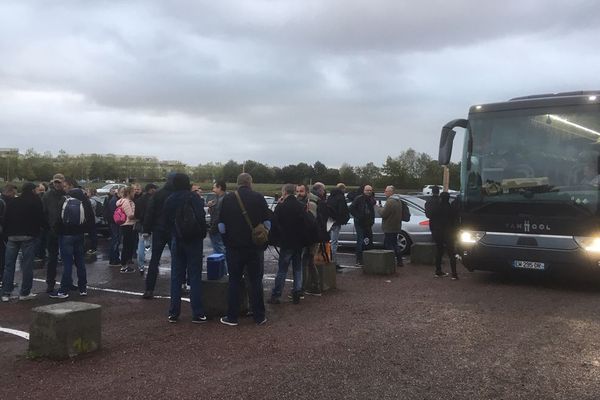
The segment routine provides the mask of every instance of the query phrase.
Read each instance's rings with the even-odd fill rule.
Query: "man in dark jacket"
[[[395,188],[391,185],[386,187],[384,193],[386,197],[386,203],[380,212],[382,219],[382,229],[384,233],[384,247],[385,249],[394,251],[397,261],[397,266],[403,267],[402,255],[399,249],[398,242],[398,237],[401,233],[402,219],[402,200],[394,194]]]
[[[439,188],[435,187],[432,190],[433,197],[427,201],[425,207],[426,215],[429,219],[429,225],[432,236],[436,246],[436,268],[435,277],[444,277],[449,275],[441,270],[441,262],[444,251],[446,249],[450,262],[453,280],[458,279],[456,268],[455,247],[455,239],[458,216],[456,210],[449,202],[449,194],[445,192],[438,196]]]
[[[218,218],[223,199],[226,193],[226,183],[224,180],[220,180],[214,183],[212,191],[216,194],[216,198],[208,202],[207,204],[210,217],[209,237],[213,248],[213,253],[225,254],[225,247],[222,236],[219,232],[218,227],[219,222]]]
[[[89,200],[83,191],[77,187],[68,191],[64,202],[59,205],[62,217],[58,224],[57,232],[59,235],[60,251],[63,264],[63,272],[60,289],[49,294],[50,298],[63,299],[69,297],[69,291],[73,287],[72,274],[72,268],[74,263],[77,270],[78,283],[77,288],[79,292],[80,296],[87,296],[87,280],[84,253],[84,234],[90,232],[95,221],[95,215]],[[79,223],[66,220],[67,208],[69,208],[69,202],[76,204],[81,204],[84,213],[83,218],[83,222]]]
[[[145,291],[143,295],[143,299],[152,299],[157,279],[160,261],[164,249],[167,244],[170,248],[171,240],[170,232],[166,229],[164,210],[164,206],[166,199],[174,192],[173,183],[175,173],[170,173],[164,186],[153,195],[148,201],[147,209],[144,214],[143,225],[143,234],[151,234],[151,242],[152,252],[145,283]]]
[[[373,195],[373,188],[369,185],[364,185],[363,194],[357,196],[353,201],[350,207],[350,212],[354,218],[354,225],[356,232],[356,238],[357,242],[356,247],[356,258],[357,266],[362,266],[363,260],[363,251],[371,247],[373,239],[372,227],[374,223],[375,213],[374,209],[375,199]]]
[[[52,183],[49,189],[44,195],[42,199],[45,220],[48,227],[47,242],[48,259],[47,260],[46,282],[47,286],[46,292],[50,293],[54,291],[57,271],[59,248],[59,241],[57,229],[60,218],[60,211],[59,206],[64,199],[65,193],[64,187],[65,185],[65,178],[63,174],[58,173],[53,176]]]
[[[2,231],[3,225],[3,221],[6,214],[6,208],[7,204],[14,200],[16,193],[16,188],[13,184],[8,184],[2,189],[2,193],[0,195],[0,283],[2,282],[2,278],[5,266],[5,261],[6,243],[7,239]]]
[[[337,260],[337,253],[338,243],[341,226],[347,224],[350,216],[346,198],[344,194],[346,187],[344,183],[338,183],[335,189],[332,190],[327,200],[327,204],[329,215],[333,221],[333,225],[331,226],[330,233],[332,260],[336,265],[336,269],[338,270],[342,269]]]
[[[14,288],[13,282],[17,258],[21,249],[23,255],[21,264],[22,278],[19,300],[30,300],[37,295],[31,292],[33,280],[33,269],[36,239],[39,235],[44,221],[42,202],[35,192],[36,186],[32,183],[24,183],[21,196],[9,201],[6,207],[4,226],[4,233],[8,240],[6,251],[6,266],[3,276],[2,301],[7,303]]]
[[[224,197],[219,216],[219,230],[223,237],[226,248],[226,255],[229,272],[228,305],[228,315],[221,318],[221,322],[227,325],[233,326],[237,325],[240,311],[240,292],[244,268],[250,282],[250,295],[254,320],[258,324],[264,324],[266,321],[263,294],[263,286],[262,282],[264,270],[262,259],[265,247],[256,246],[252,240],[252,230],[245,218],[240,205],[240,200],[243,205],[252,227],[256,227],[259,223],[263,223],[270,230],[270,211],[264,197],[251,189],[252,181],[251,175],[247,173],[241,173],[237,179],[239,202],[235,192],[229,193]]]
[[[293,273],[293,286],[292,297],[294,305],[300,303],[300,294],[302,290],[302,266],[301,261],[302,251],[304,247],[303,233],[301,231],[304,227],[303,213],[305,213],[304,206],[296,199],[295,194],[296,185],[292,184],[285,184],[282,189],[282,199],[275,209],[273,226],[278,231],[278,242],[280,246],[278,269],[271,298],[268,302],[271,304],[279,304],[286,278],[288,269],[290,262],[292,263]]]
[[[119,198],[119,192],[115,189],[111,189],[106,201],[104,209],[105,211],[105,219],[107,220],[111,233],[111,237],[109,255],[109,266],[121,266],[120,255],[121,231],[120,226],[115,223],[114,218],[114,214],[117,207],[116,205]]]
[[[192,323],[202,323],[207,321],[202,303],[202,288],[201,284],[203,253],[203,240],[206,234],[206,224],[204,206],[204,200],[192,192],[189,178],[186,174],[178,173],[173,178],[173,187],[174,191],[166,200],[164,204],[164,211],[165,227],[171,238],[171,297],[168,321],[172,323],[177,322],[181,309],[181,293],[186,274],[191,286],[190,293],[190,300],[192,311]],[[192,213],[188,214],[188,218],[183,221],[187,206],[191,206]],[[180,224],[184,224],[193,229],[185,229]]]
[[[152,183],[150,183],[145,186],[144,193],[136,200],[134,200],[135,204],[135,209],[134,214],[137,221],[136,225],[134,226],[137,230],[138,238],[137,255],[138,269],[141,274],[143,274],[145,269],[145,258],[146,248],[150,246],[150,241],[149,234],[144,234],[143,229],[143,221],[149,200],[153,196],[157,189],[157,186]]]

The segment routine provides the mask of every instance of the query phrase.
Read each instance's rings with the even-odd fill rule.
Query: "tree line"
[[[322,161],[317,161],[312,165],[304,162],[278,167],[251,160],[240,162],[232,160],[225,163],[212,162],[192,166],[176,161],[160,161],[154,157],[106,155],[95,154],[87,155],[70,155],[62,150],[55,156],[48,152],[42,154],[30,149],[24,154],[0,156],[0,175],[7,181],[16,180],[49,181],[54,173],[59,172],[79,180],[102,182],[106,180],[162,181],[169,172],[175,171],[188,173],[194,182],[206,182],[223,179],[227,182],[235,182],[239,172],[249,172],[256,183],[315,182],[320,181],[328,185],[334,185],[339,182],[354,186],[368,183],[380,188],[390,184],[398,188],[417,189],[427,184],[441,184],[443,172],[439,164],[426,153],[420,153],[410,148],[395,157],[388,156],[381,166],[369,161],[366,165],[354,166],[344,162],[339,168],[327,167]],[[459,183],[459,164],[450,164],[450,181],[453,188]]]

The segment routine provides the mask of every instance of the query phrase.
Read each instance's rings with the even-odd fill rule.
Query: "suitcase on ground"
[[[218,280],[222,278],[226,273],[225,268],[225,255],[218,253],[207,256],[207,280]]]

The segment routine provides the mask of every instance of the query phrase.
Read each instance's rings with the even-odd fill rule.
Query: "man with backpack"
[[[398,242],[398,236],[401,231],[401,227],[403,219],[403,202],[398,196],[394,194],[395,188],[391,185],[386,187],[384,193],[386,197],[386,201],[385,206],[381,209],[380,214],[382,218],[382,229],[384,233],[384,247],[385,249],[394,251],[398,267],[404,267],[403,262],[402,255],[399,249]]]
[[[43,208],[45,221],[48,227],[47,238],[47,249],[48,253],[46,277],[46,283],[47,285],[46,292],[51,294],[55,289],[59,250],[59,239],[58,228],[60,221],[60,215],[61,211],[60,206],[64,199],[65,193],[65,187],[70,184],[65,182],[65,176],[60,173],[56,173],[53,177],[49,190],[45,192],[42,198]]]
[[[332,261],[336,264],[336,270],[339,271],[343,268],[338,264],[337,255],[338,242],[341,226],[348,223],[350,216],[349,210],[345,196],[346,185],[342,183],[338,183],[335,188],[331,191],[327,201],[329,216],[333,221],[330,231]]]
[[[202,289],[201,285],[203,254],[203,241],[207,231],[204,207],[204,200],[191,191],[190,179],[186,174],[178,173],[173,178],[173,187],[174,191],[166,200],[164,206],[166,228],[171,237],[171,298],[168,321],[172,323],[177,322],[181,311],[181,289],[187,273],[190,284],[190,300],[192,311],[192,323],[202,323],[207,321],[202,303]]]
[[[143,299],[152,299],[158,274],[160,261],[164,249],[167,244],[170,248],[171,242],[171,235],[165,224],[164,204],[166,200],[174,191],[173,184],[175,173],[170,173],[164,186],[150,197],[144,216],[143,223],[143,234],[151,234],[151,244],[152,250],[145,283],[145,291],[143,295]]]
[[[356,260],[357,266],[362,266],[363,260],[363,251],[368,248],[372,247],[373,236],[372,227],[374,223],[375,215],[374,207],[375,203],[375,199],[373,195],[373,188],[369,185],[365,185],[362,194],[358,195],[353,201],[350,207],[350,212],[354,218],[354,225],[356,232],[356,238],[357,242],[356,247]]]
[[[80,296],[87,296],[87,280],[84,255],[84,234],[90,232],[92,224],[95,224],[95,216],[89,200],[83,191],[78,188],[72,188],[67,193],[63,201],[59,206],[59,219],[57,228],[57,232],[59,236],[60,252],[63,264],[63,273],[61,281],[61,285],[59,289],[49,294],[49,297],[57,299],[64,299],[69,297],[69,291],[73,288],[72,275],[72,268],[74,263],[77,270],[78,283],[77,288],[79,292]],[[69,181],[66,186],[74,186]]]
[[[238,191],[225,194],[219,215],[219,231],[222,235],[226,248],[226,256],[229,273],[228,304],[228,314],[219,320],[225,325],[234,326],[238,325],[238,319],[240,311],[240,293],[244,271],[246,273],[251,285],[249,295],[252,305],[253,320],[259,325],[266,323],[263,289],[263,278],[264,270],[263,261],[264,251],[267,245],[267,239],[264,235],[271,227],[270,216],[271,214],[263,195],[252,190],[252,176],[247,173],[241,173],[237,179]]]
[[[314,219],[315,229],[309,244],[304,249],[302,257],[303,275],[303,288],[305,294],[317,296],[321,296],[321,287],[319,274],[316,266],[315,259],[319,246],[324,244],[329,241],[329,235],[326,227],[328,218],[328,214],[326,200],[326,193],[324,184],[320,182],[316,182],[313,186],[310,192],[306,192],[306,185],[299,185],[298,200],[305,205],[306,212],[309,212]]]

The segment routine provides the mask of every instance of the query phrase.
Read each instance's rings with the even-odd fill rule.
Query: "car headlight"
[[[600,237],[574,237],[574,239],[579,246],[585,250],[589,252],[598,253],[600,253]]]
[[[477,231],[472,231],[462,230],[459,234],[459,241],[463,244],[474,244],[478,242],[482,239],[485,234],[485,232]]]

